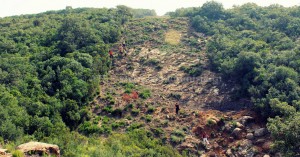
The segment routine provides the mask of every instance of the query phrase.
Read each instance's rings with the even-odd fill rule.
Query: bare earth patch
[[[172,30],[168,31],[165,35],[165,42],[170,44],[172,45],[176,45],[180,43],[181,35],[181,33],[175,30]]]

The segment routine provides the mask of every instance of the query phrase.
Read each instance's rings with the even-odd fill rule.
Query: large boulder
[[[15,149],[19,150],[25,154],[34,152],[35,153],[38,155],[39,154],[48,154],[46,155],[51,156],[55,155],[56,157],[60,157],[60,150],[58,146],[56,145],[44,143],[38,142],[30,142],[23,144],[20,145]]]
[[[254,137],[253,133],[247,133],[246,138],[250,140],[253,140],[254,138]]]
[[[239,139],[240,138],[242,133],[242,129],[238,128],[235,128],[232,133],[234,137]]]
[[[261,148],[262,148],[263,151],[266,152],[270,151],[272,143],[271,141],[268,141],[264,143]]]
[[[249,123],[254,122],[255,119],[253,117],[249,116],[244,116],[240,118],[237,120],[237,121],[244,125],[247,125]]]
[[[3,156],[7,154],[7,149],[4,149],[0,148],[0,156]]]
[[[268,132],[266,128],[261,128],[254,130],[254,136],[256,137],[260,137],[266,135]]]

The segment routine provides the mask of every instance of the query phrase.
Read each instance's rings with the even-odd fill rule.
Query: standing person
[[[178,115],[180,109],[178,104],[175,104],[176,114]]]
[[[202,134],[203,142],[204,144],[208,144],[209,145],[208,137],[209,137],[204,130],[203,132],[202,130]]]
[[[122,43],[122,45],[125,56],[127,55],[127,50],[125,40],[125,38]]]
[[[113,51],[111,50],[109,50],[109,55],[112,60],[114,56],[113,55]]]
[[[114,56],[113,55],[113,51],[111,50],[109,50],[109,56],[111,60],[111,65],[114,66],[114,62],[113,58]]]
[[[124,49],[122,45],[120,44],[118,48],[119,52],[121,55],[122,57],[123,55]]]

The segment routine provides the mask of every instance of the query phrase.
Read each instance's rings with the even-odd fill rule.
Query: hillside
[[[279,5],[263,7],[250,3],[228,9],[224,9],[222,4],[214,1],[208,1],[200,7],[182,8],[161,17],[156,16],[155,10],[141,9],[133,9],[122,5],[115,8],[83,8],[73,9],[69,7],[63,10],[27,15],[0,18],[0,153],[10,156],[40,155],[54,148],[56,153],[66,157],[87,156],[95,157],[152,156],[227,156],[232,157],[252,156],[263,157],[274,156],[295,157],[300,156],[300,45],[300,6],[286,8]],[[126,43],[127,55],[120,55],[118,51],[122,42]],[[113,50],[114,58],[110,59],[109,50]],[[203,141],[203,137],[208,137],[209,144]]]
[[[200,33],[195,33],[190,26],[188,18],[143,18],[145,19],[132,20],[125,25],[126,31],[121,39],[126,41],[128,46],[128,51],[127,56],[118,54],[118,44],[115,45],[114,50],[116,54],[112,68],[100,84],[100,94],[92,104],[92,111],[94,114],[94,120],[99,119],[98,127],[106,127],[107,124],[113,124],[112,129],[118,132],[123,132],[130,129],[139,128],[145,128],[150,131],[157,137],[161,138],[165,143],[169,143],[185,154],[190,155],[226,155],[230,149],[236,155],[256,154],[261,155],[269,153],[270,141],[269,137],[265,133],[254,138],[253,134],[257,129],[265,127],[265,123],[260,123],[261,119],[258,115],[251,111],[251,101],[246,99],[236,100],[232,98],[235,89],[238,85],[231,81],[224,81],[219,74],[212,71],[206,55],[206,41],[210,38]],[[201,134],[203,130],[210,134],[210,145],[206,146],[202,144]],[[175,104],[179,104],[180,108],[179,116],[175,112]],[[104,123],[108,119],[109,123]],[[245,136],[252,136],[251,138]]]

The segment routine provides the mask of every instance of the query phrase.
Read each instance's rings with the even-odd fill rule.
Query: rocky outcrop
[[[0,156],[3,156],[7,154],[7,152],[6,154],[7,149],[1,149],[0,147]]]
[[[250,116],[244,116],[240,118],[237,120],[237,121],[244,125],[247,125],[249,123],[254,122],[254,118]]]
[[[239,139],[241,137],[242,129],[238,128],[235,128],[232,133],[235,138]]]
[[[55,155],[56,157],[60,157],[60,150],[58,146],[56,145],[44,143],[38,142],[27,142],[29,143],[22,144],[17,147],[17,150],[19,150],[23,152],[24,154],[28,154],[30,151],[30,153],[34,153],[34,156],[38,156],[44,154],[51,155],[51,156]]]
[[[254,136],[256,137],[260,137],[266,135],[268,132],[266,128],[261,128],[254,130]]]
[[[254,137],[253,133],[247,133],[246,138],[250,140],[253,140],[254,138]]]

